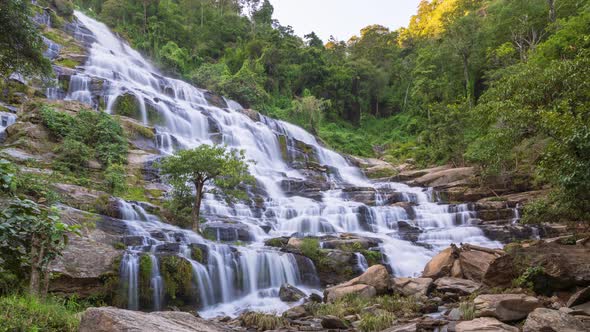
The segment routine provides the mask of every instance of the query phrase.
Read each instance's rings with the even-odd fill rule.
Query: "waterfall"
[[[135,119],[156,129],[155,144],[163,156],[179,150],[217,143],[244,150],[258,185],[251,197],[256,204],[228,204],[211,194],[204,195],[203,214],[210,221],[202,226],[214,233],[217,241],[204,239],[192,232],[161,222],[159,218],[145,211],[140,203],[120,201],[120,208],[127,231],[127,251],[121,263],[121,280],[127,284],[129,308],[153,309],[166,308],[165,282],[159,263],[164,255],[175,255],[190,263],[194,288],[198,294],[198,310],[202,316],[233,315],[245,309],[278,312],[290,307],[278,299],[278,291],[282,283],[290,283],[309,293],[318,284],[314,269],[298,266],[296,256],[263,246],[265,240],[277,236],[306,235],[320,236],[352,233],[380,240],[379,251],[396,276],[413,276],[419,273],[430,258],[451,243],[466,242],[495,248],[501,244],[488,239],[472,221],[476,217],[472,205],[442,205],[433,190],[396,183],[370,181],[341,155],[323,146],[314,136],[297,126],[261,115],[252,116],[236,102],[224,99],[213,100],[206,92],[179,80],[164,76],[136,51],[116,36],[104,25],[76,11],[79,23],[69,30],[89,46],[89,58],[78,73],[71,77],[67,99],[77,100],[98,108],[96,100],[102,100],[107,112],[116,113],[117,100],[125,95],[137,99],[138,109]],[[153,294],[153,308],[146,308],[138,300],[138,266],[140,257],[149,255],[152,265],[150,286]],[[352,199],[350,195],[359,190],[370,196],[373,203]],[[413,229],[412,240],[402,234],[400,222]],[[360,253],[357,257],[358,269],[365,270],[368,264]],[[105,82],[99,93],[91,88],[93,80]],[[201,253],[200,257],[192,257],[196,247]],[[299,193],[295,188],[313,189]]]

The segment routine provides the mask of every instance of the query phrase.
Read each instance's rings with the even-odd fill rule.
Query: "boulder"
[[[446,292],[460,294],[470,294],[474,292],[480,288],[480,284],[476,282],[467,279],[463,279],[450,277],[445,277],[437,279],[434,283],[437,289],[442,292]]]
[[[509,322],[523,319],[531,312],[542,305],[541,301],[534,297],[523,294],[487,294],[477,296],[474,301],[476,312],[476,317],[494,317],[503,322]]]
[[[426,296],[432,287],[433,283],[433,279],[429,278],[392,278],[392,290],[397,293],[401,294],[405,296],[413,296],[417,298],[422,298]]]
[[[305,293],[299,289],[289,284],[285,283],[280,288],[279,293],[279,297],[282,301],[287,302],[295,302],[300,300],[306,297]]]
[[[475,281],[481,282],[492,261],[496,258],[496,255],[487,252],[476,250],[463,250],[460,252],[459,259],[462,273],[465,278]]]
[[[407,221],[399,221],[397,222],[398,230],[398,234],[400,238],[406,241],[415,242],[417,242],[422,231],[420,228],[414,225]]]
[[[422,277],[435,279],[444,276],[448,275],[453,266],[454,260],[459,256],[458,249],[453,244],[452,246],[442,251],[431,259],[426,265],[422,274]]]
[[[435,173],[440,171],[447,170],[451,168],[451,166],[445,165],[444,166],[440,166],[432,168],[415,170],[405,170],[401,172],[396,176],[395,176],[394,180],[405,182],[414,179],[424,176],[430,173]]]
[[[375,288],[371,286],[363,284],[354,284],[356,285],[342,286],[338,286],[327,288],[324,292],[324,298],[326,302],[333,302],[349,294],[356,294],[358,297],[367,299],[376,296],[377,292]]]
[[[556,310],[544,308],[537,308],[531,313],[530,313],[525,322],[523,328],[523,332],[536,332],[540,331],[555,332],[573,332],[588,331],[588,326],[585,326],[582,321],[566,313]]]
[[[511,255],[516,262],[522,261],[526,262],[526,267],[542,267],[543,272],[537,275],[535,281],[535,291],[542,294],[549,295],[553,292],[563,290],[567,290],[577,286],[584,287],[590,285],[590,248],[582,246],[570,245],[562,245],[558,243],[552,243],[540,242],[535,245],[518,247],[513,248]]]
[[[283,317],[287,318],[288,319],[298,319],[309,315],[304,305],[300,305],[291,308],[283,313]]]
[[[590,287],[586,287],[575,293],[570,297],[567,303],[567,307],[571,308],[571,307],[583,304],[589,302],[590,302]]]
[[[455,332],[517,332],[520,330],[518,328],[503,323],[494,318],[488,317],[483,318],[479,318],[469,321],[464,321],[457,324],[455,328]]]
[[[510,287],[513,281],[518,275],[515,269],[513,261],[511,255],[505,255],[496,258],[490,263],[482,278],[482,283],[487,286],[492,288],[495,287]]]
[[[137,311],[124,310],[111,307],[104,307],[100,308],[89,308],[83,313],[78,332],[157,332],[161,331],[174,332],[211,332],[228,331],[228,330],[215,325],[211,322],[198,318],[192,314],[183,312],[163,312],[145,313]]]
[[[327,302],[331,302],[347,294],[354,293],[358,294],[363,297],[369,298],[379,294],[385,293],[389,290],[391,281],[387,269],[382,265],[373,265],[367,269],[367,271],[360,276],[350,280],[347,282],[328,288],[324,292],[324,296]]]
[[[454,186],[460,184],[465,184],[469,183],[470,178],[474,175],[474,167],[462,167],[460,168],[454,168],[438,170],[430,172],[419,177],[413,180],[413,184],[437,188],[450,186]]]
[[[335,316],[328,315],[328,316],[323,317],[321,321],[321,326],[326,329],[348,329],[348,327],[346,323],[339,318]]]
[[[202,232],[207,238],[211,238],[215,239],[219,241],[230,242],[242,241],[247,242],[252,240],[252,237],[250,233],[249,228],[247,225],[240,223],[212,222],[207,222],[202,227]]]

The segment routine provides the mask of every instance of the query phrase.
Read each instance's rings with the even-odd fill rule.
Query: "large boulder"
[[[299,289],[289,284],[285,283],[280,288],[279,293],[279,297],[282,301],[287,302],[295,302],[300,300],[306,297],[305,293]]]
[[[110,307],[103,307],[101,308],[89,308],[83,313],[78,332],[158,332],[162,331],[173,332],[212,332],[229,331],[186,312],[163,312],[145,313],[137,311],[124,310]]]
[[[537,332],[541,331],[554,332],[573,332],[588,331],[588,327],[580,320],[566,313],[557,310],[553,310],[545,308],[538,308],[528,315],[523,327],[523,332]]]
[[[452,245],[452,246],[442,251],[431,259],[426,265],[422,274],[422,277],[429,278],[433,278],[433,279],[449,275],[452,268],[455,260],[459,255],[458,250],[456,246]]]
[[[354,284],[356,285],[342,286],[337,286],[329,288],[324,291],[324,298],[326,302],[333,302],[350,294],[354,294],[361,298],[369,299],[376,296],[377,292],[374,287],[368,285],[362,284]]]
[[[493,253],[477,250],[463,250],[460,252],[459,259],[462,273],[465,278],[476,281],[482,281],[483,277],[488,269],[493,260],[497,257]]]
[[[382,265],[375,265],[370,267],[367,271],[360,276],[353,279],[347,282],[328,288],[324,291],[324,295],[327,302],[331,302],[347,294],[353,293],[358,294],[363,297],[371,297],[380,294],[386,293],[390,287],[390,277],[386,268]]]
[[[428,295],[428,293],[432,287],[433,283],[433,279],[429,278],[392,278],[392,290],[397,293],[401,294],[405,296],[413,296],[417,298],[422,298]]]
[[[339,318],[335,316],[328,315],[328,316],[323,317],[321,321],[321,324],[323,328],[331,330],[332,329],[348,329],[347,325],[344,321]]]
[[[460,168],[454,168],[438,170],[430,172],[417,178],[413,180],[413,184],[424,186],[439,188],[442,187],[461,185],[467,184],[470,182],[470,178],[474,175],[474,167],[462,167]]]
[[[479,318],[469,321],[464,321],[457,324],[455,328],[455,332],[517,332],[520,330],[518,328],[503,323],[494,318],[488,317],[483,318]]]
[[[512,249],[510,254],[515,262],[526,262],[524,268],[533,267],[538,267],[542,268],[541,272],[536,275],[534,280],[535,290],[539,293],[549,295],[555,291],[568,290],[574,287],[585,287],[590,285],[590,247],[575,245],[562,245],[558,243],[541,242],[535,245],[518,247],[517,246]]]
[[[480,288],[480,284],[476,282],[466,279],[457,278],[449,277],[444,277],[438,279],[434,282],[436,289],[442,292],[446,292],[451,293],[464,295],[471,294]]]
[[[476,317],[494,317],[504,322],[508,322],[520,320],[526,317],[531,312],[542,305],[541,301],[534,297],[523,294],[488,294],[477,296],[474,301],[476,312]]]

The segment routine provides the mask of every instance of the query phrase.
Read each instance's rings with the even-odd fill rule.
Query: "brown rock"
[[[556,332],[575,332],[588,331],[587,326],[580,320],[566,313],[560,311],[543,308],[536,308],[527,318],[523,327],[523,332],[555,331]]]
[[[494,318],[486,317],[484,318],[479,318],[469,321],[464,321],[457,324],[455,330],[457,332],[517,332],[520,330],[518,328],[505,324],[501,322]]]
[[[444,278],[437,279],[434,283],[438,291],[446,292],[464,294],[470,294],[474,292],[480,288],[480,284],[476,282],[466,279],[455,278],[449,277],[442,277]]]
[[[119,309],[111,307],[105,307],[101,308],[89,308],[83,314],[78,332],[158,332],[162,331],[171,332],[211,332],[228,331],[211,323],[196,317],[190,313],[180,312],[162,312],[148,313]]]
[[[590,302],[590,287],[586,287],[575,293],[570,297],[567,303],[567,307],[571,307],[586,303],[586,302]]]
[[[458,252],[456,247],[452,246],[442,251],[431,259],[426,265],[422,274],[422,277],[435,279],[449,274],[455,260],[458,256]]]
[[[495,255],[485,252],[477,250],[462,250],[460,253],[459,259],[462,273],[465,278],[476,281],[481,282],[483,277],[490,265],[490,264],[496,257]]]
[[[341,286],[337,286],[329,288],[324,291],[325,301],[328,302],[333,302],[349,294],[355,294],[362,298],[371,298],[377,295],[377,292],[374,287],[368,285],[362,284],[354,284],[356,285]]]
[[[494,317],[501,321],[506,322],[515,321],[523,319],[531,312],[542,305],[541,301],[534,297],[523,294],[489,294],[485,295],[480,295],[475,298],[474,302],[476,310],[476,317]]]
[[[428,293],[434,281],[430,278],[392,278],[392,289],[396,292],[405,296],[413,296],[418,298],[425,297]]]

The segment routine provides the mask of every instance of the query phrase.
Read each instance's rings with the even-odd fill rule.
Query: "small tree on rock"
[[[194,149],[180,151],[175,154],[164,159],[160,163],[161,172],[176,190],[183,190],[188,185],[194,186],[195,194],[191,212],[192,229],[200,235],[200,209],[203,196],[206,192],[205,186],[209,184],[213,185],[218,189],[228,198],[245,198],[245,191],[239,187],[244,184],[253,183],[254,178],[250,175],[243,151],[234,149],[227,149],[221,146],[214,146],[202,145]]]

